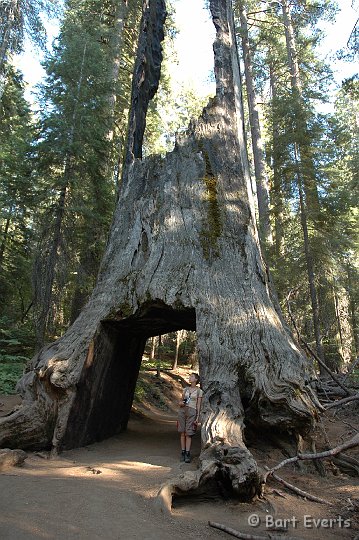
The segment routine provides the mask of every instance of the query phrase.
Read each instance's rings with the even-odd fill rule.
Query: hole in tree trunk
[[[112,436],[126,429],[131,409],[137,379],[146,342],[149,337],[156,336],[183,329],[195,331],[196,327],[195,309],[190,308],[172,309],[160,301],[154,301],[142,305],[135,315],[119,320],[111,319],[103,320],[90,348],[77,386],[75,398],[70,413],[65,434],[61,442],[61,449],[68,449],[96,442]]]

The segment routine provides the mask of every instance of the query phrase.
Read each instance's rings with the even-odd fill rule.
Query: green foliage
[[[24,364],[19,362],[13,362],[5,363],[0,360],[0,394],[11,395],[16,393],[15,388],[18,381],[22,375],[24,370]]]
[[[116,169],[120,159],[117,148],[122,135],[118,135],[115,125],[124,125],[124,109],[120,112],[117,98],[122,96],[124,80],[129,81],[128,73],[119,80],[114,79],[114,66],[125,49],[132,47],[136,32],[131,36],[127,28],[123,39],[127,46],[119,50],[116,22],[118,3],[114,0],[108,0],[105,5],[101,0],[72,0],[67,3],[67,9],[53,53],[48,56],[45,63],[47,78],[41,89],[40,99],[42,104],[40,137],[37,144],[39,181],[43,187],[43,198],[37,216],[37,223],[39,243],[35,271],[35,303],[39,341],[43,340],[46,327],[51,338],[62,332],[77,316],[93,289],[106,241],[115,203],[115,177],[119,174]],[[128,21],[135,20],[137,2],[134,2]]]
[[[0,11],[0,43],[2,54],[0,61],[0,71],[3,71],[3,62],[9,60],[11,54],[19,53],[22,49],[25,35],[29,37],[35,45],[44,48],[46,43],[46,32],[42,18],[43,15],[52,16],[59,14],[61,7],[61,3],[56,0],[18,0],[15,2],[6,0],[1,2]]]
[[[33,339],[31,329],[23,325],[17,325],[5,317],[0,318],[0,394],[15,394],[15,388],[16,384],[23,373],[25,365],[29,359],[27,355],[31,354],[33,345]]]
[[[21,74],[10,66],[7,74],[3,97],[0,103],[0,295],[2,299],[0,307],[0,316],[6,314],[11,318],[17,320],[24,316],[31,301],[31,256],[33,248],[33,223],[32,214],[38,202],[36,188],[34,184],[33,167],[34,157],[32,144],[35,134],[35,130],[29,107],[24,97],[24,84]]]

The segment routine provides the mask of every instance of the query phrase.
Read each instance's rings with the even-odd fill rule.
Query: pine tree
[[[51,16],[59,12],[58,2],[55,0],[1,0],[0,5],[0,100],[3,93],[7,68],[11,63],[12,56],[22,51],[25,36],[29,37],[35,45],[45,49],[46,39],[46,33],[44,25],[40,15],[44,14]]]
[[[36,307],[38,313],[37,338],[39,346],[43,341],[50,322],[54,334],[58,324],[65,326],[74,319],[89,295],[96,277],[115,201],[114,164],[120,161],[116,148],[118,137],[114,127],[121,118],[118,112],[117,96],[122,84],[115,78],[124,70],[118,70],[120,44],[125,40],[113,35],[126,26],[123,21],[124,13],[118,12],[118,3],[111,0],[105,4],[99,0],[72,0],[67,3],[67,10],[53,54],[46,60],[47,79],[42,89],[42,130],[38,147],[39,157],[39,170],[47,185],[42,214],[40,221],[42,230],[34,274]],[[130,27],[125,36],[128,40]]]

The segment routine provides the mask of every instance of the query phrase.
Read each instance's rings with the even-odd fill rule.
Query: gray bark
[[[143,0],[143,13],[140,28],[140,36],[133,76],[132,85],[131,105],[129,119],[128,137],[125,158],[125,164],[128,165],[135,158],[142,158],[142,147],[143,137],[146,125],[146,118],[149,101],[154,97],[157,91],[159,82],[162,59],[162,50],[159,44],[164,38],[164,32],[163,27],[166,16],[165,0],[152,1],[148,0]],[[123,178],[127,176],[127,168],[124,167]],[[144,35],[146,39],[142,38]]]
[[[272,302],[268,280],[260,250],[246,168],[247,164],[243,141],[238,62],[233,26],[233,12],[230,0],[211,0],[210,7],[217,34],[214,46],[217,93],[201,116],[177,142],[175,149],[163,158],[155,156],[143,160],[135,159],[128,165],[97,284],[92,296],[78,318],[61,339],[45,348],[33,359],[19,385],[24,398],[21,408],[0,422],[0,445],[27,448],[49,447],[54,451],[83,445],[119,433],[127,424],[146,338],[182,329],[196,330],[201,379],[204,391],[202,410],[202,447],[199,470],[183,479],[174,480],[160,492],[164,504],[169,506],[173,494],[188,490],[194,492],[215,486],[223,492],[248,501],[260,491],[261,474],[243,439],[245,424],[259,430],[297,431],[304,433],[312,427],[316,411],[310,388],[308,363],[284,325]]]

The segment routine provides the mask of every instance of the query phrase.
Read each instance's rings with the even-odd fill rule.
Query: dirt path
[[[287,525],[288,535],[296,538],[335,540],[339,538],[353,539],[359,532],[353,519],[349,528],[336,524],[317,527],[318,519],[336,519],[340,513],[344,514],[348,499],[358,496],[358,481],[345,476],[320,478],[316,475],[299,475],[293,471],[282,475],[301,487],[335,502],[335,506],[327,507],[301,499],[287,492],[279,486],[268,486],[266,498],[251,505],[223,501],[183,499],[176,504],[171,518],[165,517],[154,508],[153,500],[160,486],[166,479],[196,467],[196,457],[199,453],[199,434],[194,437],[194,461],[189,466],[180,462],[174,414],[158,414],[152,410],[150,419],[136,415],[131,419],[127,432],[105,441],[82,448],[65,452],[56,460],[45,459],[35,454],[30,454],[23,468],[14,468],[0,475],[0,540],[66,539],[145,540],[229,539],[228,534],[207,527],[208,518],[250,534],[266,534],[265,520],[278,519],[277,525]],[[248,517],[257,514],[262,524],[256,528],[248,526]],[[311,527],[303,527],[304,514],[312,518]],[[294,516],[299,523],[286,522]]]

